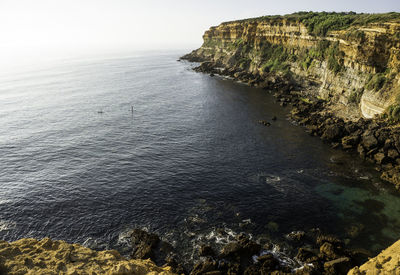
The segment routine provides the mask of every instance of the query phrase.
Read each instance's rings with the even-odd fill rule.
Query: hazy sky
[[[63,51],[92,51],[102,49],[113,49],[124,48],[129,49],[190,48],[200,46],[202,41],[201,36],[209,26],[216,25],[223,21],[272,14],[285,14],[297,11],[340,11],[377,12],[400,11],[400,0],[337,0],[333,1],[311,0],[307,1],[291,0],[184,0],[32,0],[0,0],[0,58],[10,58],[15,56],[24,57],[28,55],[40,55]]]

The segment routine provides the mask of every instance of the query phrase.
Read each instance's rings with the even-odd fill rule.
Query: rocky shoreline
[[[332,147],[348,151],[356,151],[362,159],[375,165],[375,169],[381,173],[381,178],[386,181],[392,183],[398,189],[400,189],[400,125],[394,125],[384,118],[377,116],[373,119],[359,118],[356,121],[348,119],[347,120],[337,116],[331,111],[330,102],[322,99],[315,96],[315,89],[318,89],[318,85],[310,81],[302,79],[296,79],[292,76],[271,73],[269,74],[254,74],[235,68],[224,68],[219,64],[208,61],[203,61],[198,67],[194,68],[194,71],[216,75],[226,76],[249,85],[261,88],[274,93],[277,103],[284,107],[288,106],[292,108],[290,114],[290,118],[306,128],[309,133],[314,136],[318,136],[326,142],[330,143]],[[204,59],[189,54],[182,57],[182,59],[192,62],[198,62]],[[263,125],[268,125],[269,121],[264,121]]]
[[[364,251],[347,249],[344,242],[332,236],[325,235],[317,229],[308,232],[298,231],[290,233],[286,237],[293,247],[297,247],[297,253],[291,258],[279,252],[278,248],[268,240],[256,241],[244,233],[237,235],[234,241],[228,243],[221,247],[217,247],[215,243],[203,243],[196,252],[198,260],[189,267],[180,264],[177,254],[172,245],[164,241],[157,235],[141,229],[133,229],[130,238],[132,249],[130,255],[132,259],[125,259],[116,250],[102,251],[95,251],[77,244],[69,244],[63,241],[57,241],[46,238],[41,240],[29,239],[22,239],[11,243],[0,241],[0,274],[144,274],[190,274],[194,275],[205,274],[345,274],[353,267],[361,264],[367,260],[368,253]],[[221,229],[220,234],[224,234]]]
[[[396,188],[400,190],[400,127],[391,123],[386,119],[380,116],[376,116],[372,119],[360,118],[356,120],[344,119],[335,115],[331,110],[330,102],[315,96],[319,85],[309,80],[300,79],[293,75],[285,75],[277,73],[259,74],[254,74],[236,67],[228,68],[222,64],[206,60],[193,53],[181,57],[189,62],[200,62],[199,66],[194,68],[195,72],[208,73],[211,77],[218,75],[256,87],[263,89],[273,94],[279,106],[291,108],[289,118],[299,125],[303,126],[310,135],[317,136],[335,148],[350,152],[356,152],[364,160],[375,165],[375,169],[380,172],[382,179],[393,184]],[[350,274],[361,274],[379,272],[379,265],[374,267],[370,265],[352,268],[361,264],[355,262],[350,254],[332,256],[335,251],[341,250],[343,242],[326,242],[322,244],[317,237],[316,244],[320,244],[319,253],[314,253],[319,249],[310,250],[300,247],[295,258],[304,264],[303,268],[291,271],[297,274],[346,274],[351,269]],[[265,274],[266,270],[259,267],[265,264],[259,262],[258,267],[252,267],[244,274]],[[260,120],[259,123],[264,126],[270,126],[274,118],[268,120]],[[361,253],[362,256],[358,255],[358,261],[367,261],[367,253]],[[211,261],[203,263],[199,268],[204,266],[211,267],[216,265]],[[398,263],[390,266],[392,271],[398,269]],[[281,274],[289,270],[278,269],[277,274]],[[274,270],[268,270],[267,274],[272,273]],[[378,255],[375,259],[380,259]]]

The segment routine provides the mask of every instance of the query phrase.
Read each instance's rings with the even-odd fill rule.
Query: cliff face
[[[315,89],[315,96],[328,100],[332,103],[332,108],[338,115],[348,118],[356,118],[362,116],[370,118],[377,114],[381,114],[391,105],[396,103],[396,95],[400,93],[400,23],[396,22],[371,23],[366,25],[349,27],[343,30],[331,31],[323,36],[319,36],[311,33],[305,24],[299,21],[282,18],[275,19],[248,20],[224,23],[205,32],[203,46],[185,57],[199,61],[209,61],[214,63],[216,67],[231,68],[262,76],[272,71],[284,71],[287,67],[296,78],[301,80],[308,79],[318,84],[318,89]]]
[[[383,251],[377,256],[371,259],[366,263],[359,267],[356,267],[349,271],[348,275],[367,275],[372,274],[370,275],[385,274],[400,274],[400,241],[398,241],[391,246]]]
[[[104,251],[95,251],[77,244],[69,244],[63,241],[55,241],[45,238],[40,241],[33,239],[23,239],[10,243],[4,241],[0,241],[0,274],[104,274],[162,274],[166,275],[173,274],[170,267],[159,267],[149,260],[128,260],[120,256],[118,252],[114,250]]]

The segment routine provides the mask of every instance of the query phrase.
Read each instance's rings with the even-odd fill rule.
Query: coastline
[[[188,269],[179,264],[171,245],[161,240],[160,236],[138,229],[134,229],[131,236],[132,248],[130,259],[124,258],[115,250],[96,251],[78,244],[69,244],[63,241],[46,238],[39,240],[27,238],[12,242],[0,241],[0,274],[7,274],[118,274],[191,274],[196,275],[209,274],[268,274],[272,273],[287,274],[346,274],[351,267],[361,264],[361,260],[368,256],[361,251],[348,250],[343,242],[335,237],[323,234],[317,230],[308,232],[299,231],[290,233],[287,237],[290,242],[298,248],[297,254],[294,258],[290,258],[280,251],[279,247],[266,240],[262,242],[256,242],[243,233],[238,235],[235,240],[218,249],[215,243],[205,243],[199,247],[197,252],[200,260],[195,263]]]
[[[150,260],[125,259],[115,250],[95,251],[77,244],[69,244],[63,241],[53,240],[46,238],[39,240],[26,238],[10,243],[4,241],[0,241],[0,274],[104,274],[150,274],[173,275],[171,267],[158,267]]]
[[[159,274],[163,275],[186,274],[198,275],[203,274],[296,274],[300,275],[317,274],[349,274],[353,275],[368,274],[375,274],[388,272],[393,274],[400,268],[399,264],[400,240],[374,258],[369,258],[368,262],[361,264],[361,258],[366,258],[363,252],[347,250],[343,242],[332,236],[323,235],[319,232],[308,233],[302,232],[293,232],[287,236],[295,243],[301,243],[311,237],[315,237],[316,247],[305,246],[298,249],[296,257],[292,259],[283,257],[274,245],[268,242],[263,245],[252,240],[242,234],[236,237],[236,241],[227,244],[220,251],[216,251],[211,244],[205,244],[200,247],[198,252],[201,260],[196,263],[190,270],[185,270],[173,257],[171,253],[166,257],[167,262],[162,265],[154,263],[159,255],[169,244],[159,244],[160,240],[157,235],[136,228],[136,233],[132,237],[132,242],[137,245],[133,248],[130,259],[123,257],[115,250],[96,251],[78,244],[70,244],[63,241],[46,238],[40,240],[25,238],[12,242],[0,241],[0,274],[133,274],[137,275],[146,274]],[[296,268],[293,264],[297,264]]]
[[[330,144],[332,148],[350,152],[357,152],[361,159],[375,165],[375,169],[381,173],[381,179],[393,184],[397,190],[400,190],[400,174],[399,170],[400,160],[400,126],[391,123],[379,116],[372,118],[343,119],[333,113],[329,102],[315,95],[318,87],[315,83],[306,80],[302,82],[289,76],[276,73],[271,73],[262,75],[249,73],[243,70],[239,70],[235,67],[225,67],[218,63],[197,56],[193,52],[180,58],[184,61],[200,63],[193,69],[197,72],[208,74],[212,77],[219,75],[247,85],[260,88],[273,93],[277,104],[284,108],[291,108],[289,118],[304,128],[310,135],[318,137]],[[326,274],[377,274],[381,272],[396,272],[399,268],[398,262],[394,263],[391,259],[397,259],[396,254],[398,253],[399,241],[373,258],[368,257],[369,261],[362,264],[350,264],[347,257],[338,258],[322,264],[324,269],[317,271],[305,265],[297,274],[320,274],[319,272]],[[269,121],[258,121],[262,125],[267,126],[271,125]],[[321,246],[319,255],[323,254],[325,248]],[[304,251],[300,251],[296,258]],[[329,265],[336,266],[332,269]]]

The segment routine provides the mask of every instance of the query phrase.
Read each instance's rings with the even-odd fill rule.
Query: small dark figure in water
[[[272,125],[268,122],[264,120],[260,120],[259,123],[264,125],[265,126],[269,126]]]

